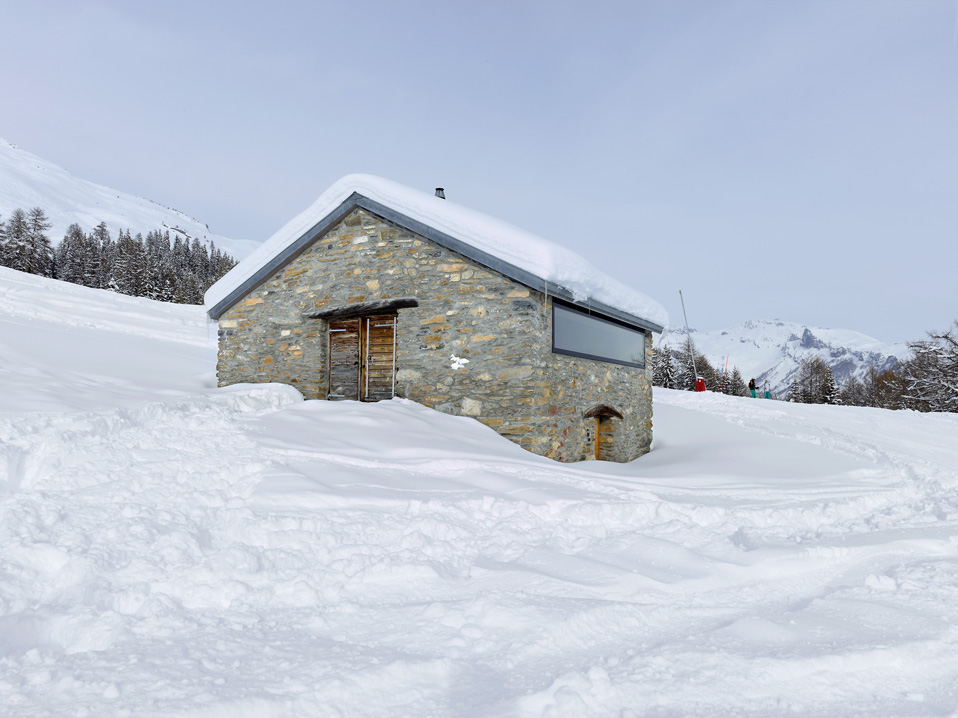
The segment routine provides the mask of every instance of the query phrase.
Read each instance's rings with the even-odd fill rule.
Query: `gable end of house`
[[[542,294],[559,298],[594,313],[601,314],[642,330],[661,333],[664,326],[593,300],[583,301],[563,287],[550,283],[534,274],[516,266],[390,207],[354,191],[349,197],[301,236],[271,258],[241,284],[208,310],[211,319],[217,320],[238,301],[285,265],[292,261],[355,209],[360,208],[372,213],[404,229],[410,231]]]

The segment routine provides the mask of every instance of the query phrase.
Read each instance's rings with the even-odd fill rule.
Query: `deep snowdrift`
[[[398,400],[371,405],[301,401],[294,390],[273,384],[214,389],[215,338],[199,308],[166,305],[0,271],[0,716],[774,716],[951,716],[958,703],[958,418],[656,391],[654,451],[633,463],[560,465],[523,452],[480,424]]]

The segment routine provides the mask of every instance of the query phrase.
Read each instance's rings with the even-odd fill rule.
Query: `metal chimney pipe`
[[[435,190],[435,196],[440,198],[445,199],[444,189],[438,186]]]

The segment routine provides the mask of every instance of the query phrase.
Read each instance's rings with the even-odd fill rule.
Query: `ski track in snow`
[[[0,406],[0,716],[523,716],[948,716],[958,705],[958,418],[656,391],[656,438],[652,453],[630,464],[557,464],[524,452],[471,419],[445,416],[401,399],[374,405],[302,401],[293,389],[276,385],[209,386],[214,358],[202,324],[183,320],[195,353],[156,356],[157,342],[166,341],[163,305],[137,305],[158,327],[153,336],[92,324],[79,333],[69,317],[37,314],[0,325],[5,346],[29,358],[23,339],[42,331],[58,354],[36,358],[45,370],[18,391],[0,375],[6,398]],[[69,356],[119,333],[123,344],[105,343],[96,374],[74,366]],[[88,290],[81,304],[121,318],[130,299]],[[39,281],[18,290],[23,303],[49,301],[58,284]],[[131,367],[150,366],[150,373],[118,383],[110,377]],[[71,390],[79,372],[86,382],[79,394]]]

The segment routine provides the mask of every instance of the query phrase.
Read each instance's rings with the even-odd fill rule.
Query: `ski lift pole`
[[[691,362],[693,367],[693,371],[695,378],[695,391],[704,391],[704,380],[699,378],[695,361],[694,353],[692,349],[692,343],[683,296],[681,290],[679,290],[680,298],[683,310],[683,315],[685,320],[685,324],[687,332],[688,350]]]

